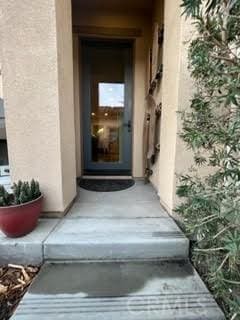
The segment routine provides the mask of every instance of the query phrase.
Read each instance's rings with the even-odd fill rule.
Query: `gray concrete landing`
[[[157,195],[150,184],[146,185],[142,182],[137,182],[134,186],[126,190],[117,192],[91,192],[79,188],[77,199],[67,215],[62,219],[42,219],[36,229],[26,237],[15,239],[9,239],[0,233],[0,264],[9,263],[39,264],[43,261],[74,260],[118,260],[131,259],[135,260],[142,259],[187,259],[189,245],[188,240],[161,206]]]
[[[138,219],[116,218],[108,219],[104,218],[96,219],[97,218],[88,219],[84,218],[80,219],[67,219],[61,222],[57,227],[54,233],[51,234],[44,243],[44,255],[46,260],[86,260],[137,259],[167,259],[179,258],[183,259],[188,257],[188,241],[170,218],[144,218]]]
[[[79,320],[83,319],[96,320],[190,320],[223,320],[224,317],[214,300],[191,265],[186,262],[147,262],[98,262],[58,264],[45,264],[37,278],[23,299],[12,320],[49,320],[56,319]]]
[[[188,241],[173,221],[163,209],[160,205],[158,197],[156,193],[150,184],[147,185],[142,182],[137,182],[134,186],[123,191],[115,192],[92,192],[80,189],[79,194],[75,203],[69,213],[64,220],[60,222],[55,231],[47,239],[44,244],[45,260],[102,260],[141,259],[166,258],[170,259],[177,258],[183,259],[188,257]]]
[[[44,253],[43,246],[44,242],[49,235],[54,229],[59,222],[59,219],[40,219],[36,230],[25,237],[12,239],[8,238],[2,233],[0,231],[0,265],[5,265],[9,263],[28,265],[26,264],[35,265],[40,265],[44,260]]]

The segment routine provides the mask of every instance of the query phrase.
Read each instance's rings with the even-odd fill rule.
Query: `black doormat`
[[[131,187],[135,184],[135,181],[131,179],[78,179],[78,184],[80,187],[90,191],[104,192],[108,192],[119,191],[127,189]]]

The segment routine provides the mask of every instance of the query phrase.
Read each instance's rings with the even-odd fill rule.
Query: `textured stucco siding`
[[[189,40],[191,39],[193,27],[191,21],[187,20],[181,14],[181,1],[170,0],[165,2],[164,17],[164,31],[163,66],[162,93],[162,123],[160,140],[161,146],[159,164],[159,186],[158,191],[162,204],[171,212],[175,207],[177,201],[176,192],[177,178],[176,174],[181,173],[189,167],[191,155],[187,150],[186,146],[180,139],[179,134],[181,127],[181,120],[178,112],[189,105],[189,101],[193,91],[193,83],[188,68],[187,52]]]
[[[73,75],[73,52],[72,29],[72,23],[71,0],[55,0],[56,6],[57,41],[58,69],[58,80],[59,102],[60,132],[61,163],[62,171],[63,202],[64,209],[68,207],[76,193],[76,182],[74,181],[76,176],[75,140],[74,117]]]
[[[155,1],[155,5],[153,15],[153,20],[152,29],[154,33],[154,26],[156,22],[160,28],[163,28],[164,22],[164,2],[165,1],[161,0],[159,1]],[[156,190],[159,190],[159,182],[160,176],[159,178],[160,170],[159,166],[160,160],[160,155],[161,154],[157,153],[154,165],[152,167],[153,174],[151,175],[150,180]],[[154,97],[157,105],[161,103],[162,101],[162,80],[154,93]],[[162,63],[163,48],[162,44],[160,47],[159,45],[158,60],[158,64]],[[158,141],[160,142],[161,123],[160,123],[158,135]]]
[[[2,62],[1,55],[1,43],[0,45],[0,140],[5,140],[6,138],[5,118],[4,109],[3,91],[2,88],[2,67],[1,60]],[[1,18],[1,14],[0,16]]]
[[[60,1],[50,0],[33,1],[27,0],[20,1],[1,1],[2,14],[1,27],[3,70],[3,85],[10,167],[13,182],[19,179],[29,180],[33,177],[39,180],[45,197],[44,211],[64,211],[69,200],[75,196],[74,192],[75,176],[70,176],[66,180],[67,166],[71,167],[70,175],[74,169],[75,160],[70,159],[68,165],[68,143],[74,144],[73,130],[68,128],[72,123],[73,114],[71,108],[73,108],[70,94],[72,82],[68,85],[65,68],[70,68],[71,56],[70,44],[72,34],[65,33],[66,38],[60,40],[57,35],[66,23],[69,29],[70,12],[62,14],[62,22],[58,18],[63,10],[71,7],[71,0]],[[70,59],[66,66],[59,53],[65,45],[64,52],[66,59]],[[74,159],[74,149],[70,149],[71,155]]]

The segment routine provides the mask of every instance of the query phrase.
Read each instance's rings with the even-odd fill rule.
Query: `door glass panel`
[[[124,102],[125,93],[124,74],[124,64],[123,55],[116,50],[96,48],[93,53],[91,68],[91,140],[92,162],[109,162],[118,163],[123,160],[123,150],[122,146],[123,142]]]
[[[115,108],[119,107],[123,108],[124,106],[124,84],[112,83],[99,83],[99,88],[98,92],[99,96],[99,107],[104,107]]]

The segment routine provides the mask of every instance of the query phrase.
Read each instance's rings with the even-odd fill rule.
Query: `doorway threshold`
[[[94,180],[99,179],[103,180],[102,179],[110,180],[109,179],[115,180],[116,179],[120,180],[121,178],[122,180],[129,179],[133,179],[133,177],[131,176],[124,176],[114,175],[110,176],[106,175],[95,175],[97,176],[89,175],[83,175],[82,178],[85,179],[92,179]]]

